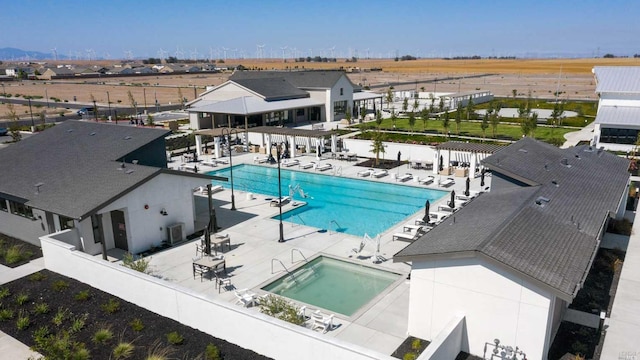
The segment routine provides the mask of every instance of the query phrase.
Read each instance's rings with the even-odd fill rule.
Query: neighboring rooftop
[[[592,69],[596,79],[596,93],[640,93],[640,83],[636,80],[640,78],[640,66],[596,66]]]
[[[558,291],[561,297],[568,300],[572,299],[590,266],[590,262],[598,246],[599,237],[608,215],[614,215],[624,197],[629,175],[627,171],[628,160],[588,146],[562,149],[529,138],[525,138],[483,160],[484,165],[493,170],[493,176],[513,178],[524,185],[501,189],[493,188],[490,193],[483,194],[438,226],[394,256],[395,261],[404,261],[414,258],[428,259],[448,254],[472,254],[485,256],[545,284]]]
[[[282,78],[294,86],[300,89],[324,89],[331,88],[341,77],[345,75],[343,71],[311,70],[305,71],[237,71],[232,74],[229,79],[237,82],[246,79],[269,79],[269,81],[273,81],[275,79]]]
[[[138,128],[126,126],[69,120],[5,148],[0,151],[0,163],[5,164],[0,172],[0,196],[8,199],[26,203],[26,205],[77,219],[88,216],[96,208],[161,171],[161,167],[139,165],[131,163],[134,159],[122,159],[127,155],[168,134],[168,130]]]
[[[640,118],[640,107],[634,106],[600,106],[596,118],[595,122],[601,124],[630,125],[637,126]]]

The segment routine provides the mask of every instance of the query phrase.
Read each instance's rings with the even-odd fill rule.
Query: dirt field
[[[533,98],[551,98],[556,90],[562,91],[562,98],[596,100],[595,84],[591,69],[597,65],[618,65],[635,66],[640,65],[640,59],[597,59],[462,60],[424,59],[410,61],[376,60],[360,60],[354,64],[340,59],[335,63],[285,63],[280,60],[228,59],[226,64],[241,64],[248,68],[275,69],[299,68],[314,69],[347,69],[353,66],[363,69],[380,68],[384,71],[372,72],[364,71],[347,74],[354,83],[371,86],[374,91],[385,92],[390,85],[397,90],[420,90],[440,92],[453,92],[475,90],[490,90],[497,96],[512,96],[513,89],[517,90],[518,96],[526,96],[530,93]],[[77,103],[92,104],[92,95],[99,106],[107,107],[107,96],[114,107],[130,105],[129,90],[140,109],[146,107],[152,111],[156,98],[160,104],[178,103],[181,96],[191,101],[208,86],[218,85],[226,81],[230,73],[213,74],[188,74],[96,79],[40,81],[5,82],[4,91],[15,96],[16,94],[49,97],[51,106],[55,104],[54,98],[60,99],[58,108],[33,107],[34,116],[45,109],[48,114],[57,114],[62,111],[73,112],[64,108],[64,102],[73,102],[75,95]],[[15,110],[22,117],[29,117],[28,106],[16,105]],[[6,105],[0,105],[0,119],[8,118]],[[112,63],[101,61],[102,66]],[[449,80],[436,80],[445,78]]]

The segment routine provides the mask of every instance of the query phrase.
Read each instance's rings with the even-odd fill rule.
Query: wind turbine
[[[284,63],[285,60],[285,52],[287,48],[287,46],[282,47],[280,48],[282,51],[282,59]]]
[[[210,46],[209,62],[212,62],[214,57],[213,54],[213,48]]]
[[[227,57],[227,50],[229,50],[229,48],[223,47],[222,48],[224,56],[224,60],[226,63]]]
[[[91,55],[92,49],[86,49],[87,57],[88,60],[91,61]]]
[[[55,47],[50,50],[52,51],[54,56],[54,60],[57,61],[58,59],[57,48]]]
[[[191,59],[194,61],[196,61],[198,56],[198,52],[197,49],[193,49],[195,50],[191,52]]]
[[[265,44],[259,45],[258,43],[257,48],[257,58],[260,59],[264,58],[264,50]]]
[[[331,57],[334,58],[335,58],[335,50],[336,46],[334,46],[329,49],[331,54]]]
[[[159,56],[161,60],[165,59],[167,54],[168,54],[168,52],[164,50],[161,47],[160,50],[158,52]]]

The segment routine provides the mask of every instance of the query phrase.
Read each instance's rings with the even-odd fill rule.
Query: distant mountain
[[[52,60],[56,58],[53,53],[44,53],[36,51],[18,49],[16,48],[0,48],[0,60],[11,61],[19,61],[42,60]],[[68,59],[68,56],[58,54],[57,57],[60,60]]]

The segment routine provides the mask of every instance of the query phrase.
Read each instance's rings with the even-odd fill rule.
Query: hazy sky
[[[3,19],[0,23],[0,46],[50,53],[54,47],[59,55],[86,58],[89,49],[98,57],[124,58],[129,50],[134,57],[159,57],[161,48],[171,56],[183,58],[223,58],[226,49],[226,57],[256,57],[259,45],[263,45],[263,57],[281,58],[284,50],[286,57],[327,56],[387,57],[408,54],[423,57],[469,56],[473,55],[530,57],[563,56],[632,55],[640,52],[640,1],[636,0],[494,0],[406,1],[350,0],[295,1],[273,0],[216,1],[112,0],[18,0],[3,2],[0,10]]]

